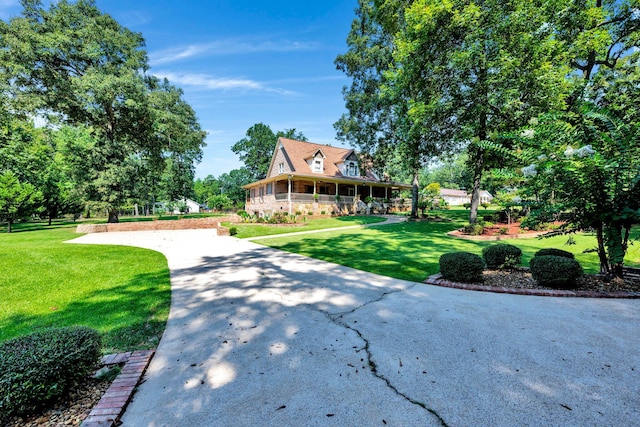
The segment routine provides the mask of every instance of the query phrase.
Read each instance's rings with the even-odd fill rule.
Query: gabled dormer
[[[348,177],[360,177],[360,172],[358,164],[358,160],[356,155],[354,151],[352,151],[343,159],[344,160],[337,165],[339,169],[343,176]]]
[[[324,174],[324,161],[326,158],[326,156],[321,149],[317,149],[312,155],[305,159],[309,166],[312,173],[319,174]]]

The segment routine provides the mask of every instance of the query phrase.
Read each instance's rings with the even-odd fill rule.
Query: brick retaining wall
[[[228,228],[221,226],[221,222],[234,220],[230,218],[210,217],[204,218],[194,218],[174,220],[160,220],[133,222],[116,223],[106,224],[82,224],[77,226],[76,233],[83,233],[112,232],[127,231],[171,230],[200,229],[217,229],[217,236],[228,236],[229,232]]]

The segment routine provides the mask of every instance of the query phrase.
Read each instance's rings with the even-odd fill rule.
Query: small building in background
[[[445,200],[449,205],[454,206],[460,206],[466,203],[471,203],[471,194],[466,192],[465,190],[458,190],[442,188],[440,191],[440,195],[441,199]],[[480,203],[491,203],[493,196],[489,192],[485,190],[480,190]]]

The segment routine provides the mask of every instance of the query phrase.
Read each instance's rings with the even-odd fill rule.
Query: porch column
[[[373,198],[373,188],[371,183],[370,185],[370,196],[372,200]]]
[[[288,214],[291,215],[292,211],[292,202],[291,198],[292,182],[292,175],[289,175],[288,178]]]
[[[316,184],[317,182],[315,179],[313,182],[314,186],[313,193],[316,194],[317,194],[317,188]]]
[[[355,191],[354,196],[354,201],[358,196],[358,185],[356,184],[354,184]]]
[[[337,182],[335,185],[335,194],[336,196],[339,195],[339,185]]]

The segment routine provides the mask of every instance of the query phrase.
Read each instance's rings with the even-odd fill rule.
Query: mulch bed
[[[482,284],[488,286],[527,289],[534,289],[549,290],[553,288],[539,286],[532,277],[528,269],[517,268],[512,270],[486,270],[483,275],[484,280]],[[571,290],[602,292],[640,292],[640,278],[636,276],[631,277],[627,277],[623,280],[619,279],[608,281],[602,276],[597,274],[586,274],[577,281],[577,287]]]
[[[60,400],[53,406],[42,413],[23,417],[16,417],[10,420],[6,427],[40,427],[79,426],[98,402],[109,387],[112,381],[107,380],[101,380],[94,378],[88,378]]]

